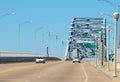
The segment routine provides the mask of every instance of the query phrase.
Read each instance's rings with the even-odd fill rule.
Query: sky
[[[69,29],[71,23],[73,18],[75,17],[84,18],[90,17],[91,18],[95,18],[102,17],[106,18],[108,27],[109,26],[111,26],[111,48],[113,48],[113,42],[114,24],[112,15],[115,11],[119,11],[118,10],[117,4],[118,6],[120,4],[120,0],[104,0],[100,1],[96,0],[0,0],[0,52],[17,52],[36,53],[40,53],[45,54],[46,52],[46,48],[47,46],[49,50],[49,54],[52,54],[60,57],[63,58],[65,57],[66,46],[68,37]],[[113,2],[115,4],[111,4],[107,1]],[[108,15],[101,15],[101,13],[104,13]],[[20,36],[19,33],[19,27],[20,29]],[[16,13],[14,14],[9,14],[11,13]],[[28,22],[28,21],[32,21],[33,22]]]

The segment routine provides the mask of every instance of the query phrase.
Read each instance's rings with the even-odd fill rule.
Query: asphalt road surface
[[[44,64],[40,63],[36,64],[35,62],[29,63],[22,63],[6,64],[0,64],[0,82],[111,82],[111,78],[110,78],[106,75],[103,73],[99,71],[93,66],[88,62],[83,61],[80,63],[72,63],[72,61],[58,61],[56,62],[47,62]]]

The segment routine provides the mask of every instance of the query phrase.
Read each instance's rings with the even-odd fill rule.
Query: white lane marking
[[[81,63],[81,66],[86,78],[84,82],[88,82],[88,76],[83,65]]]

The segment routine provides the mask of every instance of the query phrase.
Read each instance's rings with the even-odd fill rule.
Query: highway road
[[[35,62],[25,63],[21,63],[5,64],[0,64],[0,82],[111,82],[111,78],[110,78],[106,75],[103,73],[99,71],[93,66],[89,63],[91,62],[83,61],[80,63],[72,63],[72,61],[50,61],[52,62],[47,62],[44,64],[40,63],[36,64]]]

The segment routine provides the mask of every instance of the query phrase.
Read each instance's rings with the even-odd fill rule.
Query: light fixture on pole
[[[3,19],[1,18],[5,17],[9,15],[14,15],[15,13],[16,12],[12,12],[10,13],[6,13],[2,15],[0,15],[0,19]]]
[[[114,66],[113,71],[113,77],[116,77],[117,76],[116,71],[116,60],[117,56],[116,58],[117,54],[117,39],[116,41],[117,37],[117,25],[119,17],[119,13],[118,12],[114,12],[116,13],[113,13],[115,26],[114,31],[114,64],[113,68]]]

